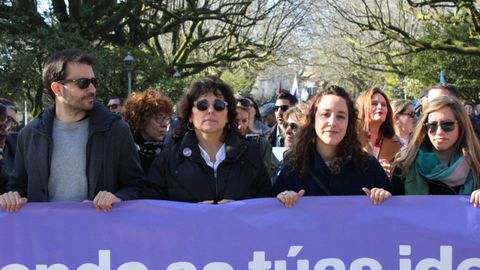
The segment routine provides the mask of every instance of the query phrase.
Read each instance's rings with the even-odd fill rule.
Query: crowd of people
[[[473,206],[480,207],[480,105],[457,99],[457,89],[452,85],[436,85],[422,92],[416,103],[409,100],[390,100],[382,90],[374,87],[365,91],[356,99],[343,87],[331,86],[318,92],[306,102],[300,102],[288,92],[279,93],[275,101],[259,106],[253,98],[239,96],[227,83],[216,77],[208,77],[193,82],[176,105],[157,88],[132,93],[126,100],[112,96],[104,106],[95,100],[98,83],[93,70],[96,58],[80,50],[68,49],[54,53],[44,64],[42,79],[54,102],[17,134],[16,105],[5,99],[0,99],[0,207],[10,212],[18,211],[26,202],[53,202],[70,201],[91,202],[97,210],[109,212],[115,202],[136,199],[155,199],[210,204],[222,204],[237,200],[274,196],[286,207],[292,207],[303,196],[363,195],[377,205],[394,195],[468,195]]]

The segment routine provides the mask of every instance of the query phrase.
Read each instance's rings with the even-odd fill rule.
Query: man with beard
[[[79,50],[69,49],[57,52],[45,63],[43,70],[43,84],[54,100],[54,104],[45,110],[19,133],[14,170],[7,185],[8,192],[0,196],[0,206],[10,212],[18,211],[22,205],[28,201],[35,202],[80,201],[93,200],[93,204],[97,210],[110,211],[113,203],[136,198],[141,190],[144,176],[128,125],[116,114],[111,113],[103,106],[94,100],[98,84],[93,71],[94,58]]]

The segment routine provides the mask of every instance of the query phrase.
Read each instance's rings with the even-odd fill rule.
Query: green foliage
[[[469,56],[452,52],[430,50],[421,52],[414,55],[409,76],[419,81],[420,88],[425,88],[439,83],[439,74],[443,69],[445,77],[447,83],[456,85],[459,92],[459,96],[464,99],[470,100],[479,98],[480,88],[480,56],[471,55]],[[439,39],[446,40],[450,38],[468,40],[467,25],[430,25],[427,29],[427,33],[423,38],[429,40]]]
[[[243,96],[249,96],[253,85],[255,82],[255,76],[251,73],[248,72],[241,68],[237,68],[233,70],[228,70],[222,74],[221,78],[226,82],[233,88],[235,92]]]

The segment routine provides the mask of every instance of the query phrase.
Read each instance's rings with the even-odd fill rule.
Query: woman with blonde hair
[[[284,121],[282,124],[285,133],[284,144],[286,148],[291,149],[293,146],[296,132],[298,131],[300,127],[305,125],[306,119],[305,119],[309,109],[307,103],[299,103],[294,106],[289,108],[284,114]]]
[[[384,169],[390,176],[391,173],[391,164],[393,161],[395,156],[400,150],[402,145],[395,134],[393,119],[393,112],[388,98],[385,93],[378,88],[371,88],[360,95],[357,100],[357,108],[359,112],[358,119],[358,127],[361,141],[365,149],[376,158],[377,158]]]
[[[391,105],[392,105],[393,114],[393,118],[395,133],[397,137],[402,144],[402,151],[406,148],[409,142],[411,134],[415,128],[417,122],[416,115],[413,104],[410,100],[394,100]]]
[[[417,195],[447,195],[451,194],[470,195],[472,204],[476,207],[480,206],[480,144],[476,138],[472,125],[464,108],[460,101],[454,97],[442,96],[434,99],[429,102],[414,132],[410,143],[406,150],[397,159],[394,164],[395,172],[392,179],[394,186],[394,194]]]

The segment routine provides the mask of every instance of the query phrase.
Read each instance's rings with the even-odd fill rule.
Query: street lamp
[[[125,67],[127,71],[128,81],[128,97],[131,93],[132,74],[133,68],[134,57],[129,53],[125,56],[123,60],[125,64]]]

